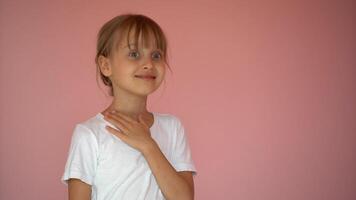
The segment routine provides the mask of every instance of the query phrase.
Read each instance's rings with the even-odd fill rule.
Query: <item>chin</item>
[[[158,89],[156,88],[154,89],[146,89],[139,91],[136,92],[137,95],[142,96],[147,96],[151,94]]]

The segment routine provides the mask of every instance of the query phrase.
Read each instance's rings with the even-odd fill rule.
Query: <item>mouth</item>
[[[145,76],[135,75],[136,78],[138,78],[146,80],[154,80],[157,78],[154,76],[149,75]]]

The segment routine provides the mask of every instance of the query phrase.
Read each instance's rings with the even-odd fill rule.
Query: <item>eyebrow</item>
[[[132,46],[137,47],[136,43],[131,43],[129,44],[121,47],[123,48],[123,49],[127,47]],[[163,53],[163,49],[162,51],[160,48],[156,48],[152,50],[157,50]]]
[[[137,46],[136,43],[131,43],[129,44],[121,47],[124,48],[131,46]]]

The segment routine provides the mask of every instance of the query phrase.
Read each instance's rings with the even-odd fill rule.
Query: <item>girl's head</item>
[[[97,37],[97,49],[95,61],[97,68],[97,78],[99,74],[104,84],[109,87],[109,95],[114,96],[115,91],[120,91],[121,89],[128,90],[131,92],[135,92],[140,95],[146,95],[158,88],[161,83],[164,79],[165,71],[165,67],[169,66],[167,56],[167,40],[162,30],[158,24],[148,17],[140,14],[123,14],[115,17],[104,24],[100,30]],[[143,75],[153,75],[156,79],[143,79],[139,77]]]

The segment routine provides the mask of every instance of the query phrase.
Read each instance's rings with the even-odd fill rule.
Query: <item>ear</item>
[[[106,56],[100,55],[98,58],[98,64],[101,71],[103,75],[107,76],[107,77],[111,76],[112,72],[110,61],[110,59],[105,57]]]

